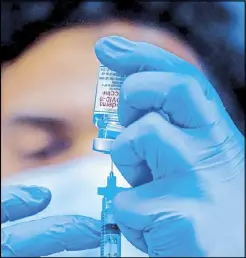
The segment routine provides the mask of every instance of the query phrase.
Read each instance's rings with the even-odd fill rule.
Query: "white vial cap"
[[[93,150],[95,151],[102,152],[106,154],[109,154],[111,149],[111,147],[114,141],[113,139],[96,138],[94,138],[93,143]]]

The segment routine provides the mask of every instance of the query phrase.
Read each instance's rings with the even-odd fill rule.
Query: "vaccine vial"
[[[121,86],[127,76],[120,75],[112,71],[106,67],[101,64],[100,65],[97,86],[95,101],[93,118],[93,122],[98,129],[98,136],[94,139],[93,144],[93,150],[95,151],[102,152],[106,154],[110,153],[111,146],[114,140],[121,131],[123,127],[120,125],[118,117],[118,107],[120,91]]]

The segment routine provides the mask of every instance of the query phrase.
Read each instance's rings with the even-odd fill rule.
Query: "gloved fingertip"
[[[45,195],[50,195],[51,194],[50,190],[44,187],[38,187],[39,190]]]
[[[133,47],[137,44],[136,43],[120,36],[112,35],[113,36],[104,37],[97,41],[95,48],[96,51],[105,50],[106,48],[115,51],[126,51],[132,47]]]
[[[95,48],[95,53],[98,59],[102,64],[110,69],[119,73],[123,75],[129,74],[128,70],[130,70],[125,67],[128,62],[129,57],[128,53],[132,53],[134,51],[136,44],[135,42],[129,40],[122,37],[116,36],[108,36],[110,37],[105,37],[101,39],[96,43]]]
[[[89,249],[98,247],[100,243],[101,229],[101,221],[88,217],[84,216],[76,215],[71,216],[67,215],[54,218],[55,222],[50,221],[56,225],[53,227],[53,231],[52,231],[55,235],[56,239],[59,239],[62,247],[62,243],[66,243],[64,250],[72,251]],[[74,241],[74,239],[83,239],[83,241]]]
[[[27,193],[28,191],[29,196],[26,200],[29,207],[32,211],[34,213],[39,212],[46,208],[50,202],[52,197],[50,190],[44,187],[34,186],[30,186],[26,188]]]
[[[101,52],[103,48],[103,44],[105,40],[105,38],[102,38],[96,42],[94,50],[95,50],[96,55],[97,57],[99,53],[100,55],[100,51]]]
[[[32,186],[16,185],[12,186],[6,187],[2,197],[1,204],[1,209],[2,213],[1,218],[1,222],[3,223],[7,221],[12,221],[36,214],[36,213],[41,211],[47,207],[50,202],[51,198],[51,192],[47,188],[36,186]]]
[[[104,65],[104,57],[108,55],[107,54],[108,50],[107,45],[109,45],[110,40],[109,38],[111,37],[104,37],[102,38],[96,42],[95,47],[95,53],[100,62],[102,62]]]
[[[46,201],[47,202],[51,200],[51,194],[50,190],[44,187],[34,186],[30,186],[27,188],[29,193],[31,194],[33,198],[38,199],[42,199]]]

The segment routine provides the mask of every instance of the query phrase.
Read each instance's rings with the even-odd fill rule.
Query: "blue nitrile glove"
[[[124,235],[132,244],[152,257],[191,257],[214,256],[225,257],[244,256],[244,138],[231,120],[214,88],[204,76],[193,66],[175,55],[157,47],[143,42],[133,42],[117,36],[111,36],[100,40],[96,45],[96,54],[100,62],[108,68],[121,74],[129,75],[122,85],[118,113],[121,124],[126,127],[116,140],[111,151],[111,155],[114,162],[123,175],[133,188],[119,194],[114,200],[115,218]]]
[[[1,257],[37,257],[44,256],[68,250],[72,251],[89,249],[98,247],[100,242],[100,222],[91,218],[75,215],[77,216],[60,216],[48,217],[41,219],[25,222],[24,222],[7,227],[1,229]],[[50,191],[42,187],[32,186],[28,187],[24,186],[11,186],[2,189],[1,196],[1,223],[4,223],[8,221],[13,221],[36,214],[46,208],[51,199],[51,195]]]

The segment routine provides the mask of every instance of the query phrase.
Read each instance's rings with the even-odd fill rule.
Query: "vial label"
[[[94,113],[117,113],[119,98],[120,92],[120,88],[124,80],[125,80],[126,76],[122,76],[102,65],[100,65],[99,75],[98,80],[96,96],[95,103],[95,108]]]

